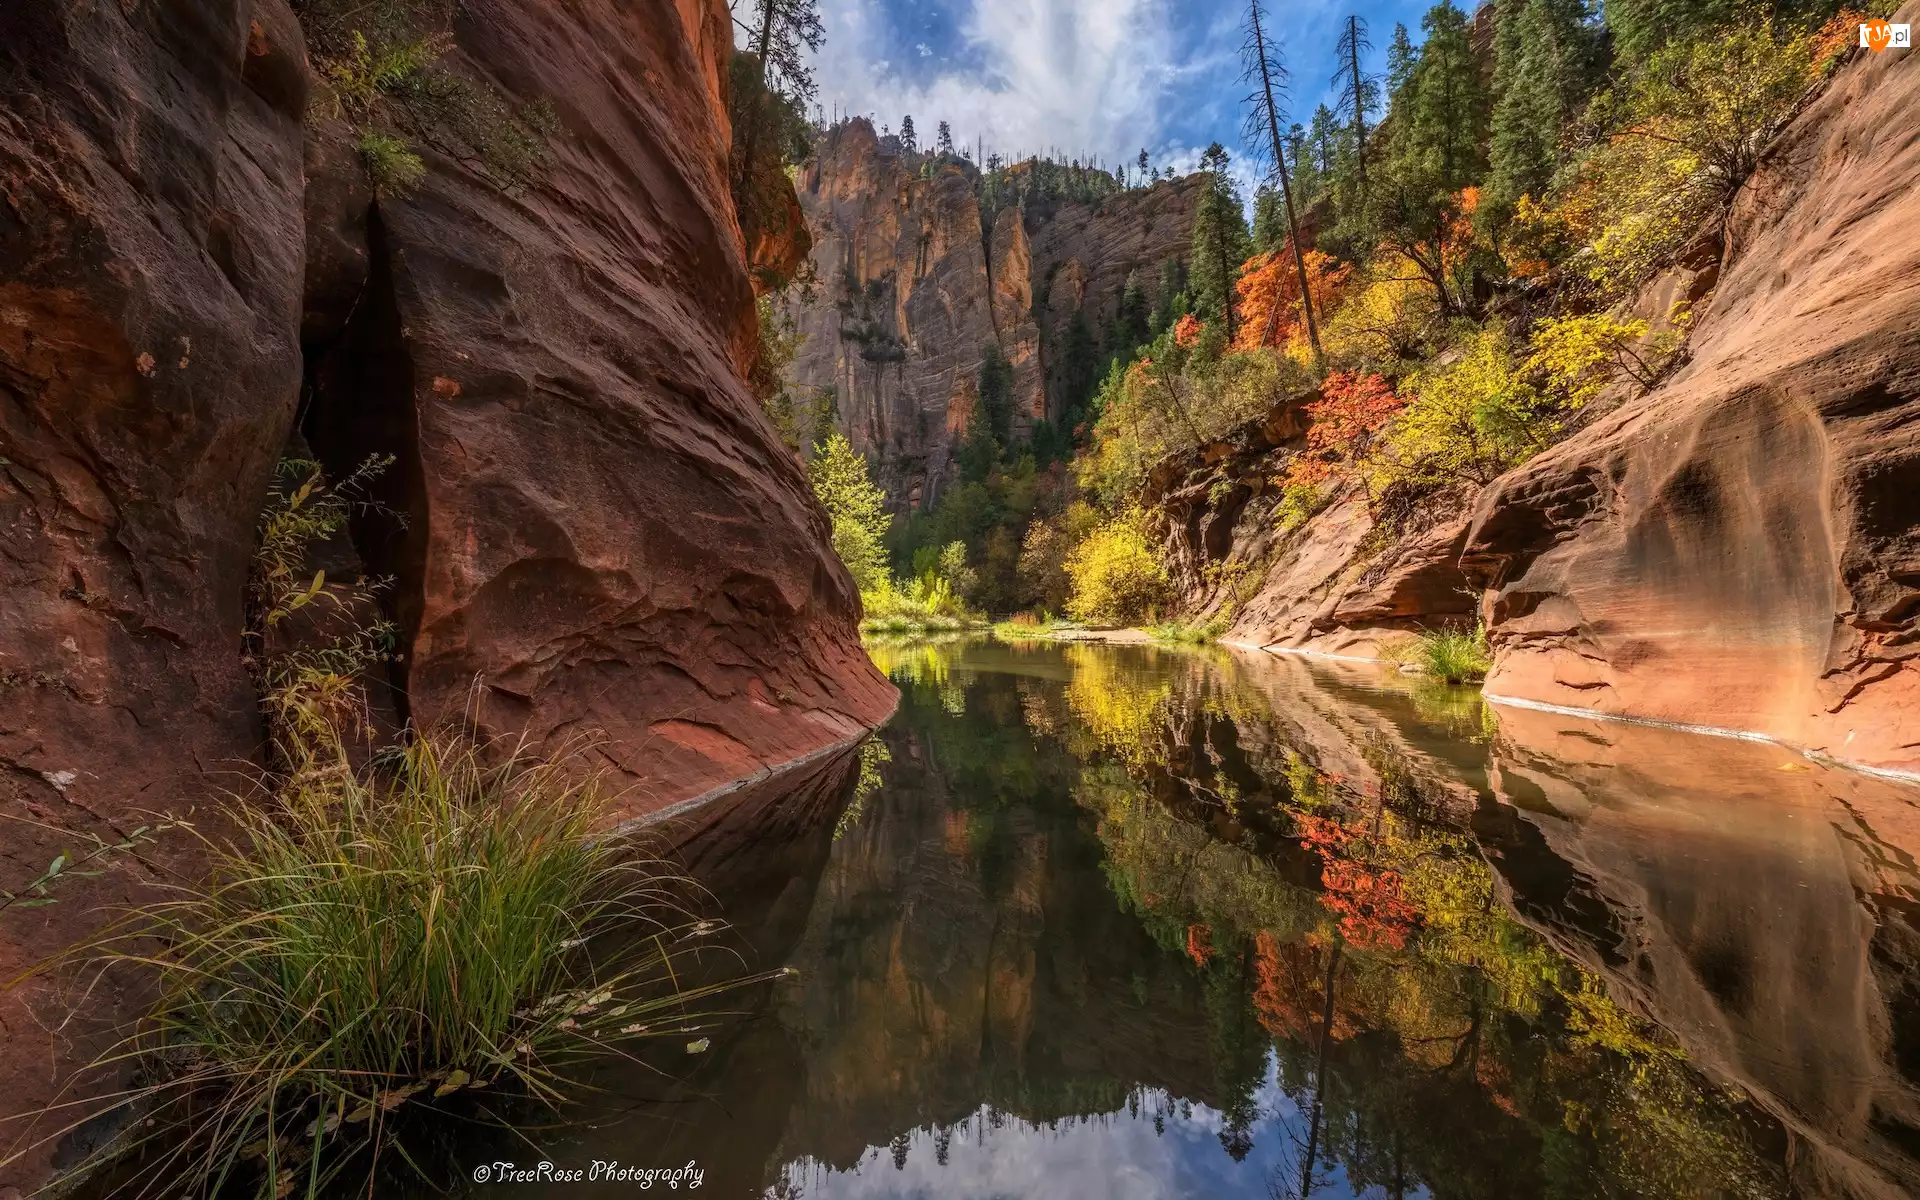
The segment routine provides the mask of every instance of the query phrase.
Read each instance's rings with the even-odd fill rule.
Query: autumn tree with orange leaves
[[[1299,273],[1292,259],[1290,247],[1252,257],[1244,264],[1235,292],[1240,321],[1234,348],[1240,350],[1285,346],[1300,331],[1301,317]],[[1314,308],[1322,313],[1334,306],[1353,269],[1352,264],[1342,263],[1317,250],[1307,250],[1303,256]]]

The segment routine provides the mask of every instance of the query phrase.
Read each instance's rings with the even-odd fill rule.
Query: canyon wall
[[[1910,234],[1920,216],[1920,143],[1902,125],[1920,99],[1920,72],[1909,56],[1858,54],[1771,147],[1734,207],[1720,283],[1689,345],[1689,361],[1666,382],[1497,482],[1481,500],[1461,561],[1488,591],[1484,612],[1498,661],[1487,692],[1522,700],[1753,731],[1868,766],[1920,770],[1920,342],[1920,240]]]
[[[1904,56],[1855,53],[1774,141],[1735,205],[1723,239],[1650,284],[1636,312],[1662,314],[1680,296],[1695,300],[1693,330],[1680,366],[1644,395],[1621,392],[1577,433],[1479,492],[1464,486],[1430,498],[1391,528],[1378,527],[1363,495],[1344,492],[1302,525],[1283,527],[1274,481],[1305,442],[1307,394],[1156,474],[1152,499],[1167,519],[1167,550],[1194,615],[1231,614],[1230,640],[1264,648],[1374,657],[1430,626],[1485,623],[1497,661],[1486,690],[1497,698],[1753,732],[1867,767],[1920,771],[1920,345],[1920,241],[1903,232],[1920,217],[1920,143],[1900,131],[1901,113],[1920,100],[1920,72]]]
[[[1097,204],[1048,202],[983,212],[978,172],[968,163],[908,152],[895,137],[881,137],[864,117],[829,130],[800,176],[798,191],[812,241],[813,282],[789,298],[790,312],[803,339],[787,383],[804,402],[831,387],[837,408],[835,425],[867,459],[894,508],[906,512],[933,504],[954,473],[954,459],[976,410],[980,369],[988,346],[997,345],[1012,367],[1015,440],[1061,410],[1060,351],[1075,315],[1082,315],[1096,336],[1111,322],[1131,272],[1151,291],[1164,258],[1186,256],[1199,184],[1189,179],[1114,195]]]
[[[423,728],[472,719],[485,731],[591,752],[634,815],[845,740],[886,716],[895,694],[859,648],[856,597],[804,478],[739,376],[757,340],[747,258],[728,198],[725,86],[732,27],[720,0],[590,1],[562,9],[515,0],[471,0],[457,7],[444,76],[505,111],[537,100],[553,120],[519,173],[416,111],[404,130],[426,169],[414,187],[374,194],[358,144],[317,81],[299,22],[283,0],[182,0],[168,5],[5,5],[0,12],[0,578],[0,886],[20,887],[81,834],[115,839],[159,811],[209,810],[246,779],[264,733],[242,656],[243,598],[269,476],[284,448],[308,442],[337,477],[376,453],[395,457],[353,539],[367,568],[393,578],[399,708]],[[76,1015],[56,981],[41,980],[0,996],[0,1117],[34,1111],[98,1050],[127,1005],[104,988]],[[0,913],[0,979],[11,979],[174,868],[190,838],[180,832],[68,888],[53,906]],[[71,1140],[0,1165],[0,1188],[29,1185],[78,1152]],[[0,1124],[0,1161],[35,1139]]]

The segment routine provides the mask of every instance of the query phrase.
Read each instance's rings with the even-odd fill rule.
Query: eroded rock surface
[[[307,439],[337,477],[376,453],[396,456],[377,484],[384,508],[356,520],[357,557],[385,576],[401,633],[400,710],[423,728],[464,720],[611,768],[631,816],[840,743],[886,715],[895,695],[858,645],[855,595],[802,473],[739,378],[757,339],[748,258],[728,200],[725,83],[732,24],[720,0],[630,6],[601,0],[562,9],[510,0],[460,4],[445,67],[507,105],[545,100],[557,121],[534,170],[504,174],[445,142],[428,120],[405,130],[428,167],[416,189],[375,197],[354,130],[308,95],[315,84],[299,22],[283,0],[176,0],[170,4],[0,5],[0,637],[0,886],[18,888],[86,834],[113,839],[161,811],[216,810],[224,790],[242,787],[263,735],[255,687],[242,662],[243,596],[269,476],[302,415]],[[0,993],[0,1119],[41,1108],[124,1024],[133,1002],[110,981],[77,1010],[59,980]],[[0,913],[0,981],[72,943],[165,872],[195,870],[181,832],[138,857],[114,857],[100,878],[68,881],[56,905]],[[30,1188],[92,1146],[44,1144],[0,1167],[0,1190]],[[13,1155],[22,1125],[0,1124],[0,1160]]]
[[[1488,691],[1525,700],[1754,731],[1874,767],[1920,769],[1920,534],[1920,344],[1920,243],[1909,234],[1920,216],[1920,145],[1900,128],[1920,96],[1920,75],[1905,58],[1864,55],[1845,68],[1775,144],[1735,210],[1725,271],[1690,347],[1690,362],[1668,382],[1499,481],[1482,502],[1464,555],[1471,572],[1493,589],[1485,610],[1498,658]]]
[[[281,0],[183,0],[166,6],[10,4],[0,10],[0,547],[0,887],[19,888],[86,834],[116,841],[158,812],[214,803],[258,742],[257,700],[240,658],[242,599],[266,477],[293,422],[301,368],[298,338],[302,286],[301,121],[309,80],[300,28]],[[0,992],[0,1117],[40,1109],[104,1045],[122,993],[107,986],[61,1026],[69,996],[51,979]],[[0,979],[8,980],[92,930],[100,906],[129,901],[183,846],[178,832],[141,862],[121,855],[100,878],[66,880],[55,905],[0,913]],[[55,1158],[45,1144],[0,1169],[0,1184],[36,1180]],[[0,1124],[0,1160],[38,1136]]]
[[[562,11],[505,0],[477,0],[457,18],[458,67],[521,102],[544,100],[559,118],[535,187],[521,188],[423,137],[427,176],[405,197],[380,199],[368,224],[368,286],[340,339],[322,349],[308,430],[329,461],[344,466],[375,452],[398,458],[383,487],[405,523],[369,521],[357,532],[375,569],[395,576],[406,653],[403,684],[414,722],[427,727],[476,714],[486,730],[589,749],[631,784],[628,811],[643,811],[850,737],[889,712],[893,691],[864,658],[853,623],[858,601],[801,471],[739,379],[755,338],[752,290],[726,183],[728,128],[718,81],[731,44],[726,8],[716,2],[672,7],[598,4]]]
[[[1130,274],[1136,271],[1150,296],[1163,258],[1186,255],[1199,185],[1188,180],[1115,195],[1096,205],[1046,202],[984,214],[972,165],[907,152],[896,137],[880,137],[865,118],[854,118],[824,136],[800,177],[799,194],[813,242],[814,290],[794,302],[796,325],[805,338],[788,379],[803,401],[833,389],[839,428],[872,465],[875,478],[900,511],[933,504],[954,476],[956,454],[976,414],[980,368],[989,346],[997,346],[1013,368],[1013,434],[1023,439],[1035,421],[1060,415],[1063,348],[1077,314],[1097,339],[1112,320]]]

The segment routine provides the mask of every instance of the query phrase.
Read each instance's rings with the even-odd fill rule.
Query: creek
[[[493,1157],[592,1171],[594,1161],[663,1168],[699,1163],[703,1195],[793,1197],[1274,1197],[1902,1196],[1920,1185],[1920,792],[1767,745],[1488,705],[1478,694],[1358,665],[1227,650],[970,641],[874,647],[903,700],[860,764],[757,805],[747,834],[694,840],[686,852],[730,909],[747,955],[799,968],[677,1071],[607,1068],[585,1110]],[[579,1193],[557,1186],[470,1189],[470,1195]]]

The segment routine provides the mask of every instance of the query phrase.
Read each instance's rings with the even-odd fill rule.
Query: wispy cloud
[[[1168,97],[1198,64],[1178,62],[1173,20],[1176,0],[969,0],[954,13],[957,39],[952,46],[914,45],[920,55],[911,72],[889,66],[887,11],[870,0],[827,0],[823,7],[828,39],[817,60],[821,103],[896,126],[909,112],[928,131],[941,119],[951,122],[957,140],[1009,155],[1058,148],[1069,155],[1098,154],[1111,163],[1158,145],[1166,134],[1162,115]]]
[[[827,39],[816,59],[820,103],[830,111],[871,115],[876,123],[895,127],[910,113],[926,142],[941,119],[951,123],[956,142],[1011,156],[1048,150],[1128,164],[1146,147],[1158,165],[1192,169],[1201,148],[1218,139],[1243,160],[1238,135],[1244,94],[1239,59],[1244,0],[821,0]],[[1330,94],[1333,43],[1352,0],[1293,0],[1270,6],[1273,27],[1292,70],[1291,105],[1299,121]],[[1414,22],[1425,0],[1368,0],[1378,60],[1394,19]],[[1252,171],[1236,169],[1244,191],[1251,192]]]

